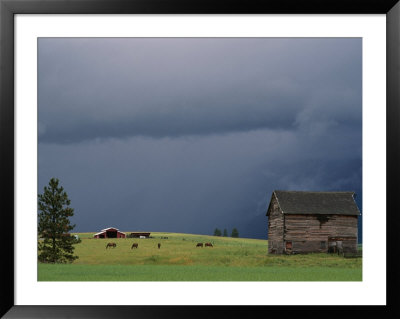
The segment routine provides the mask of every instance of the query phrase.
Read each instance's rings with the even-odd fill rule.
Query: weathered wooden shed
[[[360,212],[355,201],[355,192],[317,192],[295,191],[283,191],[275,190],[272,194],[267,213],[268,219],[268,252],[274,254],[282,254],[320,252],[332,252],[357,253],[358,224],[358,218]]]
[[[109,228],[104,229],[97,233],[92,236],[95,238],[126,238],[126,234],[113,227],[109,227]]]
[[[132,232],[129,236],[129,237],[134,238],[149,238],[150,236],[150,232]]]

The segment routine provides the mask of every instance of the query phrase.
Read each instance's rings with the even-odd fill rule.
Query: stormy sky
[[[70,197],[76,215],[72,219],[77,232],[96,231],[112,226],[124,231],[158,231],[212,234],[215,228],[231,230],[236,226],[241,237],[266,238],[267,220],[265,214],[273,190],[355,191],[360,211],[362,195],[362,38],[38,38],[38,193],[42,192],[51,177],[58,178]]]

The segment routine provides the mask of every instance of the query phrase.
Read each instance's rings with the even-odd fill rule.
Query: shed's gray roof
[[[318,192],[296,191],[281,191],[278,190],[274,191],[280,207],[284,214],[320,214],[355,215],[360,215],[360,212],[354,199],[355,192]]]

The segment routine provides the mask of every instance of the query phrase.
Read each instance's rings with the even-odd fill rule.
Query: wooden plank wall
[[[275,195],[274,194],[271,200],[271,203],[268,221],[268,252],[270,253],[283,254],[283,228],[284,224],[283,215],[280,209]]]
[[[328,237],[339,236],[353,237],[357,238],[358,233],[357,228],[357,216],[335,215],[328,215],[328,220],[319,220],[316,215],[285,215],[284,235],[283,240],[292,242],[292,252],[327,252],[328,248]],[[345,243],[347,249],[357,251],[357,239]],[[321,245],[321,242],[326,242],[325,246]]]

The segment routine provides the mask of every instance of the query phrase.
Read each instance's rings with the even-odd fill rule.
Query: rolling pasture
[[[75,245],[75,253],[80,257],[72,264],[38,264],[38,281],[44,281],[362,281],[362,258],[346,258],[333,254],[281,255],[267,255],[268,240],[264,240],[241,238],[219,237],[202,235],[158,232],[150,235],[155,238],[142,239],[132,238],[92,239],[93,233],[80,233],[81,243]],[[213,247],[196,247],[198,243],[212,242]],[[116,247],[105,248],[110,241],[116,243]],[[138,243],[138,248],[131,249],[132,243]]]

